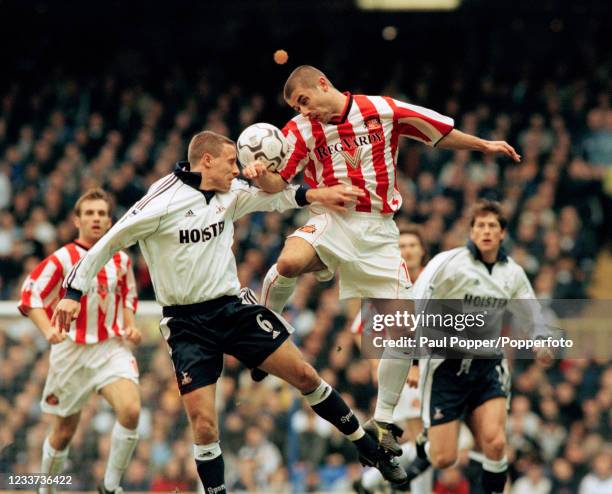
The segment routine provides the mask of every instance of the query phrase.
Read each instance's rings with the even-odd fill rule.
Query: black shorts
[[[476,359],[469,361],[458,359],[430,359],[425,366],[425,374],[423,379],[422,400],[422,416],[425,428],[465,418],[470,412],[485,402],[494,398],[501,397],[510,398],[510,375],[505,360],[501,358],[494,359]]]
[[[183,394],[216,382],[220,376],[223,366],[223,354],[232,355],[249,368],[256,368],[289,337],[288,323],[264,306],[245,304],[236,296],[224,296],[217,299],[193,305],[164,307],[160,329],[170,348],[170,352],[175,371],[180,393]]]

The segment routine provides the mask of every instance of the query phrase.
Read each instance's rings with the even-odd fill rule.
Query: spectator
[[[595,457],[592,463],[592,471],[586,475],[581,482],[579,488],[579,494],[606,494],[612,491],[612,454],[609,452],[602,452]]]
[[[556,494],[572,494],[576,492],[578,485],[578,479],[576,478],[574,470],[571,464],[565,458],[556,458],[552,465],[552,492]]]
[[[436,481],[434,487],[434,494],[470,494],[470,485],[466,478],[464,478],[459,468],[455,467],[451,467],[442,471],[439,478]]]
[[[242,460],[250,460],[254,462],[253,478],[259,490],[264,489],[269,484],[270,478],[275,471],[282,465],[282,459],[280,453],[276,447],[268,441],[259,427],[251,426],[247,428],[245,435],[245,443],[238,453],[238,457]]]
[[[551,494],[552,483],[544,474],[542,466],[538,464],[532,464],[528,469],[526,475],[518,479],[514,484],[512,488],[512,494]]]
[[[190,490],[191,486],[185,477],[184,467],[181,464],[177,458],[173,458],[165,465],[160,473],[155,476],[150,486],[150,492],[164,492],[183,491]]]

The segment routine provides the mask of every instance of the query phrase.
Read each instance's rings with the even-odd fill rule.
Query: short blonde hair
[[[235,146],[235,142],[232,140],[220,134],[210,131],[204,130],[193,136],[189,144],[188,151],[188,162],[193,165],[200,161],[200,160],[205,153],[208,153],[217,158],[221,153],[222,148],[224,144]]]
[[[107,192],[100,188],[93,188],[88,190],[78,198],[73,210],[75,215],[80,218],[82,204],[86,201],[95,200],[103,200],[107,203],[108,207],[108,213],[110,217],[112,206],[112,201],[110,196]]]
[[[322,71],[310,65],[302,65],[293,70],[286,82],[284,86],[283,95],[285,100],[289,100],[292,94],[298,86],[308,88],[316,87],[317,83],[322,76],[332,88],[333,85]]]

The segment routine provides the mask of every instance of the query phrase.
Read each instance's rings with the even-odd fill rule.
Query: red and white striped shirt
[[[352,209],[359,212],[370,212],[392,214],[401,207],[401,197],[396,187],[396,164],[399,136],[405,136],[433,146],[453,129],[454,119],[439,114],[431,110],[387,97],[344,94],[348,96],[346,106],[338,122],[325,124],[301,115],[295,117],[282,129],[290,146],[289,158],[280,175],[288,182],[303,169],[305,181],[312,187],[331,186],[341,183],[357,187],[365,192],[365,196],[360,198]]]
[[[125,252],[119,251],[112,258],[97,274],[96,281],[91,288],[81,299],[81,308],[77,320],[72,323],[68,337],[76,343],[83,344],[97,343],[112,337],[119,336],[124,327],[123,307],[136,311],[138,300],[134,274],[130,258]],[[73,267],[89,250],[75,241],[60,248],[41,262],[23,282],[19,311],[25,316],[30,308],[43,308],[50,319],[55,307],[66,291],[62,286],[63,281]]]

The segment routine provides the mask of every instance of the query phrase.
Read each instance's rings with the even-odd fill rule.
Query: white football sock
[[[377,468],[369,467],[364,473],[361,479],[361,483],[364,488],[370,491],[374,491],[378,490],[378,487],[382,485],[384,480],[382,475]]]
[[[412,361],[408,358],[387,358],[383,356],[378,367],[378,392],[376,406],[374,416],[375,420],[389,423],[393,423],[393,413],[405,384]]]
[[[67,447],[63,450],[56,450],[50,446],[49,437],[46,437],[42,449],[41,473],[46,474],[57,474],[62,472],[64,463],[69,451],[69,447]],[[47,494],[55,491],[56,488],[42,487],[37,491],[41,494]]]
[[[265,306],[279,314],[281,314],[287,302],[293,293],[297,282],[297,277],[293,278],[288,278],[281,275],[278,272],[276,263],[268,271],[263,281],[260,304]]]
[[[401,444],[402,455],[397,458],[399,463],[403,468],[407,468],[412,462],[416,457],[416,449],[414,443],[410,442],[405,443]]]
[[[425,472],[420,475],[410,483],[410,490],[411,494],[429,494],[433,492],[433,468],[429,467]]]
[[[112,491],[118,488],[122,477],[129,463],[137,444],[138,436],[137,430],[131,430],[124,427],[117,421],[113,428],[111,436],[111,444],[107,466],[104,478],[104,485],[107,490]]]

